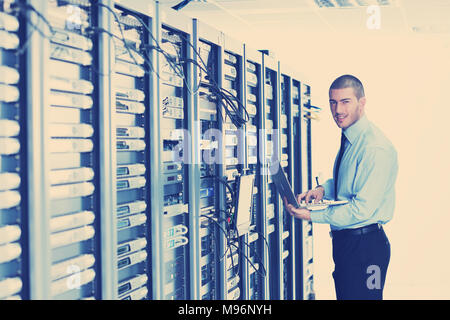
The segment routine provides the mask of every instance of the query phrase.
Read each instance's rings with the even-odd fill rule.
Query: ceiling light
[[[396,5],[396,0],[314,0],[315,4],[320,8],[352,8],[365,7],[373,5],[384,6],[392,6]]]

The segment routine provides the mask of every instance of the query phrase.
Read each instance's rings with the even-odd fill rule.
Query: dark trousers
[[[333,258],[335,265],[333,276],[335,284],[336,296],[338,300],[382,300],[383,296],[383,290],[390,257],[390,243],[383,229],[381,228],[366,234],[358,235],[351,234],[344,232],[333,233]]]

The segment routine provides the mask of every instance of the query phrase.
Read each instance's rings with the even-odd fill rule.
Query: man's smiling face
[[[334,119],[339,128],[344,129],[348,128],[362,117],[364,113],[364,107],[366,102],[365,97],[357,98],[353,88],[349,87],[350,88],[335,89],[331,89],[329,93],[330,109]]]

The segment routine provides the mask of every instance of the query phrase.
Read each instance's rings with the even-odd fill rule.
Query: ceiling
[[[232,24],[236,27],[242,27],[259,29],[267,27],[281,29],[288,27],[293,27],[306,32],[337,32],[346,31],[353,32],[364,31],[368,32],[376,30],[381,33],[404,32],[439,33],[445,33],[450,35],[450,0],[276,0],[194,0],[179,11],[187,15],[199,18],[209,24],[226,26]],[[389,3],[389,5],[382,5],[370,11],[369,7],[336,8],[320,7],[316,4],[321,2],[357,4],[362,2],[371,3]],[[160,0],[161,5],[170,7],[182,1],[180,0]],[[373,22],[379,21],[378,25]],[[377,15],[380,19],[376,20]]]
[[[368,7],[342,8],[320,8],[314,0],[194,0],[178,12],[196,18],[229,36],[242,42],[254,49],[269,49],[276,58],[297,71],[306,79],[312,83],[321,83],[322,78],[330,79],[341,71],[361,73],[360,69],[371,65],[377,70],[376,66],[388,65],[393,69],[404,60],[411,61],[410,56],[417,56],[421,64],[428,64],[436,59],[433,55],[443,50],[450,53],[450,0],[317,0],[317,1],[350,2],[364,1],[369,2],[385,1],[390,2],[391,6],[378,6],[379,12],[370,11]],[[159,0],[162,6],[171,7],[182,0]],[[379,15],[379,28],[373,28],[375,19]],[[413,69],[415,62],[408,67]]]

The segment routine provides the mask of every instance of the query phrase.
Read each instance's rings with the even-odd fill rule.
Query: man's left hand
[[[286,198],[284,196],[284,204],[286,209],[290,214],[296,218],[309,221],[311,220],[310,214],[310,210],[303,208],[296,208],[292,205],[288,203]]]

